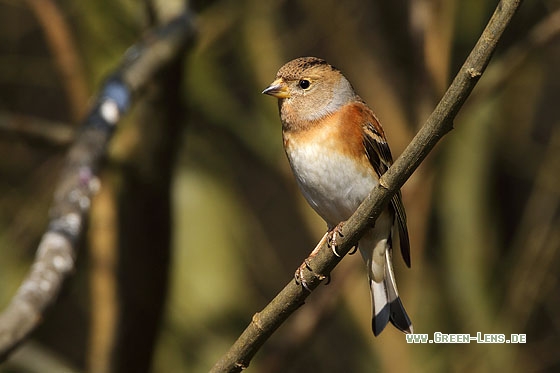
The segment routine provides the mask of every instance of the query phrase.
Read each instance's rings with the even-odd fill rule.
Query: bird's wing
[[[363,110],[369,119],[363,123],[363,142],[367,157],[375,171],[379,177],[384,174],[391,165],[393,161],[390,149],[385,137],[384,132],[378,120],[372,111],[365,104],[359,103],[364,106],[367,110]],[[406,214],[402,200],[401,193],[399,190],[392,198],[391,203],[391,207],[395,213],[397,220],[400,242],[401,253],[407,266],[410,267],[410,246],[407,225]]]

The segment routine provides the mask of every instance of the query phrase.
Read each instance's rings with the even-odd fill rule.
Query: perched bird
[[[354,91],[353,87],[340,71],[322,59],[311,57],[293,59],[280,68],[274,81],[262,93],[278,98],[280,116],[282,124],[284,148],[300,189],[310,205],[326,222],[330,233],[336,231],[337,224],[348,219],[378,182],[381,175],[385,173],[392,163],[392,156],[382,128],[374,113]],[[405,212],[400,193],[392,198],[387,208],[359,241],[358,248],[367,265],[373,308],[372,328],[375,336],[380,334],[389,321],[397,328],[406,333],[413,333],[412,325],[398,295],[392,263],[393,226],[398,228],[401,252],[406,265],[410,268],[409,242]]]

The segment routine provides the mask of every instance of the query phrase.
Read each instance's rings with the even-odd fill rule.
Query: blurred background
[[[311,1],[216,0],[190,2],[198,17],[199,36],[182,57],[152,81],[116,134],[101,173],[102,188],[93,205],[74,275],[32,338],[0,368],[0,372],[207,372],[252,319],[292,278],[295,270],[325,232],[325,225],[306,204],[296,186],[283,151],[276,100],[260,94],[284,63],[298,56],[319,56],[341,69],[381,119],[395,158],[401,153],[432,110],[478,38],[498,2],[481,0]],[[489,67],[455,121],[455,130],[445,137],[402,189],[412,245],[412,269],[394,255],[400,294],[418,333],[526,334],[527,344],[407,344],[403,335],[390,326],[376,339],[370,329],[370,300],[364,265],[359,255],[346,257],[333,273],[331,285],[318,288],[303,306],[273,335],[252,362],[247,372],[431,372],[558,371],[560,367],[560,254],[560,2],[556,0],[525,1],[504,36]],[[48,208],[66,150],[101,81],[117,66],[123,53],[149,29],[186,6],[182,1],[84,0],[1,0],[0,11],[0,306],[6,306],[27,272],[48,219]]]

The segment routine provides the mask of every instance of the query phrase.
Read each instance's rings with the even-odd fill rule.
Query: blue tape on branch
[[[105,84],[101,95],[101,102],[110,99],[116,104],[121,115],[127,111],[130,106],[131,100],[131,96],[130,91],[123,81],[117,78],[110,78]]]

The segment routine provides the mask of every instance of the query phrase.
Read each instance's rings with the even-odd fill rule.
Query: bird
[[[380,122],[374,113],[360,96],[356,94],[352,85],[340,70],[318,57],[300,57],[288,62],[279,69],[275,79],[262,93],[277,98],[282,128],[283,145],[290,165],[300,190],[309,204],[327,224],[328,231],[335,239],[341,223],[347,220],[376,185],[393,162],[390,149]],[[372,328],[374,336],[378,336],[389,322],[405,334],[413,333],[412,324],[398,293],[392,262],[392,250],[395,226],[398,231],[401,253],[405,264],[410,268],[410,246],[404,204],[399,190],[378,218],[359,240],[358,248],[366,264],[372,300]],[[336,247],[332,246],[334,252],[337,256]]]

